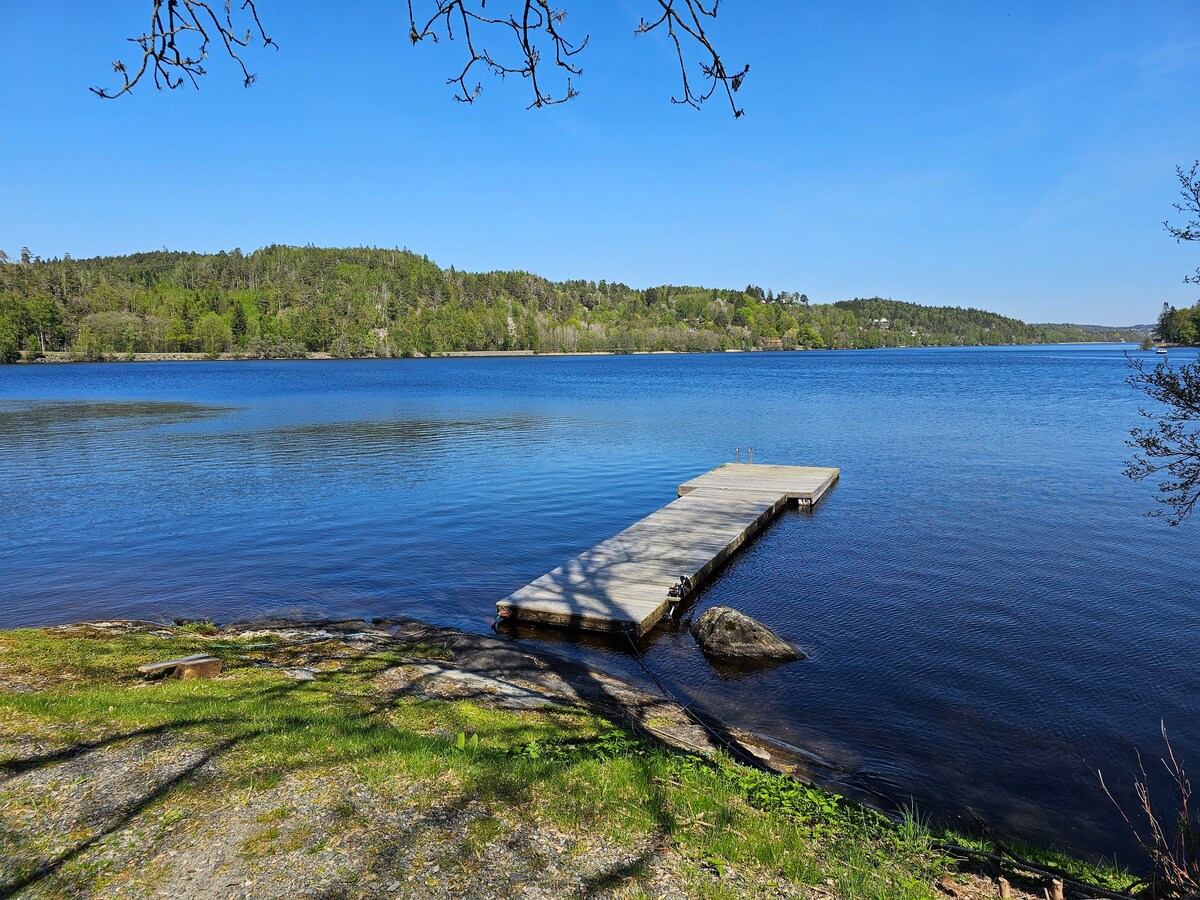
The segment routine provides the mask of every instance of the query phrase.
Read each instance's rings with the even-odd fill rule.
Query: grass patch
[[[1031,863],[1047,869],[1059,869],[1071,875],[1074,879],[1118,892],[1131,892],[1131,888],[1138,882],[1138,877],[1115,861],[1095,863],[1080,859],[1052,848],[1027,843],[1018,839],[1008,839],[1007,846]],[[994,852],[993,845],[981,837],[957,832],[939,830],[933,835],[936,842],[956,845],[984,852]]]
[[[408,647],[351,655],[336,640],[272,647],[270,640],[231,640],[184,627],[166,637],[143,633],[113,635],[94,629],[0,632],[0,720],[5,721],[9,757],[0,759],[0,773],[32,773],[89,753],[114,750],[141,741],[170,741],[164,753],[178,758],[183,747],[200,761],[162,788],[147,792],[129,823],[97,836],[96,826],[82,827],[64,842],[52,826],[71,794],[70,785],[43,796],[23,796],[0,787],[0,892],[28,883],[54,889],[137,875],[134,864],[116,874],[77,848],[105,844],[143,820],[153,823],[159,843],[198,825],[206,813],[223,806],[260,807],[241,839],[240,853],[257,860],[298,849],[316,855],[343,835],[369,830],[376,805],[410,808],[412,820],[463,821],[453,841],[467,867],[520,826],[549,827],[569,836],[582,855],[598,841],[641,855],[624,876],[634,891],[653,854],[669,848],[689,895],[752,893],[773,883],[819,885],[844,897],[928,899],[938,895],[932,884],[955,865],[932,847],[940,836],[911,818],[900,824],[812,787],[737,765],[729,759],[687,756],[632,736],[603,718],[569,708],[509,713],[472,704],[390,696],[377,688],[374,677],[387,668],[445,654],[436,648]],[[222,657],[226,672],[217,680],[144,682],[135,672],[140,663],[203,652]],[[307,810],[273,796],[280,785],[325,784],[323,827],[298,821]],[[311,662],[323,653],[338,657],[339,666],[308,681],[290,680],[278,667]],[[1107,886],[1124,886],[1118,873],[1057,857],[1053,863]],[[34,871],[48,859],[56,863],[52,874],[39,878]]]
[[[263,824],[276,823],[284,821],[292,817],[295,813],[294,808],[285,805],[277,807],[255,817],[255,821]]]
[[[276,827],[269,827],[259,831],[242,843],[242,852],[248,856],[260,856],[273,851],[278,841],[282,835],[282,831]]]

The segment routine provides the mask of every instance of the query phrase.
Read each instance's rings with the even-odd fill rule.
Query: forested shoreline
[[[80,360],[147,353],[232,353],[261,358],[299,358],[315,352],[339,357],[406,356],[478,351],[575,352],[704,351],[766,349],[841,349],[910,346],[987,345],[1140,340],[1136,330],[1069,325],[1036,325],[973,308],[931,307],[874,297],[813,305],[804,294],[766,290],[751,284],[740,290],[666,285],[639,290],[616,282],[579,280],[554,282],[523,271],[472,273],[441,267],[411,250],[366,248],[330,249],[273,245],[244,255],[240,250],[210,254],[164,251],[87,259],[37,259],[24,250],[19,262],[0,261],[0,361],[35,359],[46,352],[65,352]]]
[[[1153,338],[1166,344],[1193,345],[1200,343],[1200,301],[1193,306],[1180,309],[1165,302],[1153,332]]]

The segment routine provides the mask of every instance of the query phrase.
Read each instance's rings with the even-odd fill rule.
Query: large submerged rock
[[[700,647],[707,655],[724,660],[769,660],[782,661],[803,659],[805,655],[792,645],[778,637],[766,626],[749,616],[729,607],[718,606],[709,609],[691,624],[691,633]]]

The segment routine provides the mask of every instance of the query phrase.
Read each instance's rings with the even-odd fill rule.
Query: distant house
[[[783,341],[779,338],[769,338],[763,340],[763,350],[783,350]]]
[[[882,318],[872,319],[871,322],[872,325],[883,330],[888,330],[890,327],[890,323],[888,318],[884,317]]]

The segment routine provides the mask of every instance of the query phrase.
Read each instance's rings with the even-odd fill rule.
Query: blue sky
[[[149,0],[102,4],[67,1],[60,4],[9,4],[0,14],[0,77],[8,88],[0,139],[0,249],[77,257],[151,249],[251,249],[268,243],[403,246],[469,270],[522,268],[553,278],[605,278],[638,286],[671,283],[802,291],[818,302],[875,294],[922,303],[979,306],[1030,320],[1125,324],[1152,321],[1163,301],[1190,306],[1200,291],[1180,281],[1200,263],[1200,245],[1176,245],[1160,226],[1175,198],[1174,165],[1200,157],[1195,85],[1200,84],[1200,3],[824,3],[725,0],[713,33],[727,60],[752,64],[739,100],[748,114],[738,122],[717,102],[698,112],[669,104],[678,73],[664,38],[631,34],[649,0],[570,0],[572,29],[591,35],[576,101],[548,110],[526,111],[528,85],[483,77],[484,94],[474,107],[455,103],[444,81],[461,59],[454,44],[409,46],[404,4],[260,0],[261,13],[281,49],[249,53],[259,83],[245,91],[231,62],[215,57],[200,88],[99,101],[86,88],[113,82],[107,66],[144,20]]]

